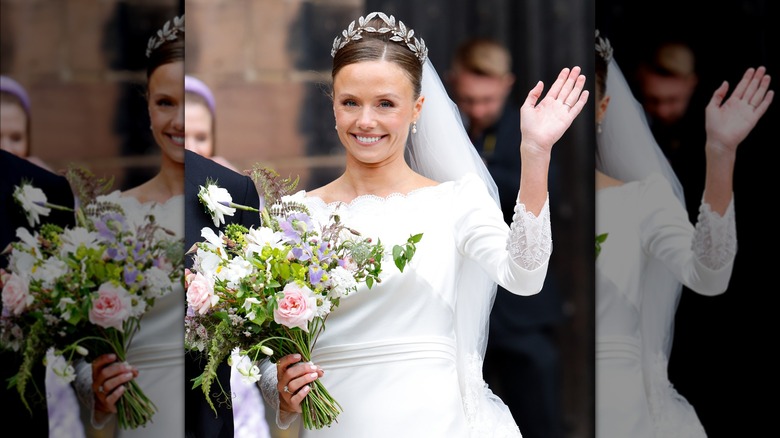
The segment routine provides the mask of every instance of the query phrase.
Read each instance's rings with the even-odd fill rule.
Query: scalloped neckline
[[[446,181],[435,185],[419,187],[410,191],[405,194],[404,193],[394,192],[384,197],[372,194],[365,194],[357,196],[348,202],[340,201],[325,202],[321,197],[312,195],[303,190],[306,199],[318,203],[321,207],[330,208],[335,208],[340,206],[344,206],[350,208],[365,201],[371,201],[383,203],[393,199],[405,199],[439,189],[442,187],[453,183],[453,181]]]

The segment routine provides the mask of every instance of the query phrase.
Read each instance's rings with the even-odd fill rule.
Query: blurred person
[[[531,297],[519,297],[499,286],[490,317],[489,335],[484,365],[485,380],[494,392],[506,401],[525,438],[554,438],[563,436],[561,369],[559,345],[555,335],[564,321],[562,295],[559,289],[561,271],[553,263],[541,293]],[[508,49],[497,41],[486,38],[473,38],[463,42],[456,50],[447,78],[451,93],[463,117],[463,121],[473,145],[480,154],[497,186],[505,222],[510,225],[513,219],[516,195],[519,189],[520,157],[516,150],[521,141],[521,132],[518,123],[521,108],[510,99],[515,78],[512,72],[512,60]],[[555,228],[557,215],[555,209],[563,195],[560,191],[554,156],[550,165],[551,224]]]
[[[127,362],[119,362],[115,354],[102,354],[89,363],[83,361],[78,364],[76,384],[81,400],[90,416],[92,432],[102,436],[129,437],[184,437],[184,409],[182,398],[186,388],[183,351],[184,331],[183,325],[185,296],[183,286],[180,282],[172,290],[156,299],[152,308],[147,310],[141,321],[141,329],[136,333],[127,349]],[[146,95],[152,135],[161,152],[158,173],[147,181],[118,194],[116,200],[125,211],[132,210],[154,215],[155,219],[179,238],[184,235],[184,54],[185,39],[184,16],[167,21],[164,28],[169,30],[165,37],[157,35],[150,38],[147,50]],[[135,429],[121,429],[116,422],[117,404],[125,391],[125,383],[134,379],[158,409],[149,423]]]
[[[701,295],[714,296],[725,292],[732,274],[737,247],[733,178],[737,148],[767,110],[774,96],[765,67],[748,68],[728,98],[729,85],[726,81],[713,93],[705,112],[705,153],[707,161],[704,191],[698,198],[701,204],[695,225],[689,221],[682,190],[674,172],[653,137],[641,107],[634,97],[614,58],[611,44],[596,31],[596,114],[597,136],[596,175],[596,235],[607,234],[596,260],[596,437],[707,437],[693,406],[675,390],[667,375],[673,336],[673,326],[682,284]]]
[[[214,161],[231,170],[238,172],[228,161],[221,157],[214,155],[216,141],[215,132],[215,122],[216,108],[213,94],[207,85],[197,78],[185,75],[185,148]],[[243,383],[241,374],[235,367],[231,367],[230,377],[231,393],[232,400],[231,405],[236,438],[249,437],[261,438],[271,436],[265,417],[264,403],[258,385]]]
[[[221,165],[235,171],[238,171],[228,160],[216,154],[216,104],[214,96],[210,88],[202,81],[192,76],[185,75],[185,148],[215,161]]]
[[[0,148],[30,161],[38,166],[51,171],[48,165],[39,158],[31,154],[31,108],[29,94],[18,82],[7,76],[0,76]]]
[[[698,85],[700,80],[697,68],[695,53],[691,45],[682,40],[671,39],[658,42],[649,50],[641,55],[634,76],[638,93],[638,99],[644,108],[652,134],[680,180],[688,202],[687,207],[691,220],[695,220],[698,210],[698,196],[702,192],[706,162],[703,149],[699,146],[705,141],[703,127],[704,121],[704,108],[708,97],[699,92]]]
[[[76,400],[70,385],[65,386],[61,384],[53,386],[54,382],[49,379],[49,371],[41,363],[33,366],[29,387],[34,386],[40,397],[28,398],[32,411],[27,410],[13,386],[9,387],[6,382],[18,372],[22,362],[21,352],[0,349],[0,398],[4,399],[3,408],[5,418],[13,419],[13,424],[27,436],[33,437],[62,436],[75,437],[84,436],[84,429],[77,411],[70,410]],[[0,152],[0,220],[0,251],[4,251],[10,243],[17,240],[16,231],[20,227],[29,228],[29,224],[23,209],[17,204],[13,196],[15,188],[27,180],[46,194],[48,202],[70,208],[74,207],[74,197],[66,178],[2,148]],[[75,226],[75,218],[72,212],[54,209],[42,222],[55,224],[65,228]],[[0,259],[0,268],[7,268],[8,258],[4,253]],[[56,383],[62,382],[56,378]]]
[[[423,232],[413,259],[399,275],[389,274],[369,291],[364,284],[341,300],[341,305],[329,314],[327,327],[318,338],[309,363],[302,362],[299,355],[284,356],[275,364],[265,360],[261,365],[261,386],[267,401],[274,408],[278,425],[284,428],[301,415],[301,403],[311,393],[309,384],[319,378],[344,410],[330,427],[301,431],[304,437],[384,437],[407,436],[444,437],[518,437],[522,436],[507,406],[484,384],[482,366],[489,314],[498,283],[520,296],[534,295],[542,290],[551,251],[547,178],[551,150],[584,106],[588,96],[579,67],[563,68],[543,99],[541,80],[531,89],[519,113],[523,139],[514,152],[523,157],[518,192],[514,194],[515,216],[511,226],[505,223],[496,185],[467,135],[458,112],[427,55],[424,41],[403,23],[383,13],[376,11],[354,21],[332,44],[332,109],[338,136],[346,152],[345,172],[327,185],[298,194],[316,222],[325,222],[336,211],[363,233],[390,242]]]

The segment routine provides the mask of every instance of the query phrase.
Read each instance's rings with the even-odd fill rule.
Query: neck
[[[413,188],[410,184],[413,180],[414,172],[405,161],[402,155],[392,161],[367,166],[361,163],[356,163],[349,159],[344,173],[339,179],[342,183],[345,194],[355,197],[368,194],[385,197],[393,193],[406,193]]]
[[[122,193],[126,196],[131,196],[136,198],[140,203],[153,202],[164,203],[173,197],[184,193],[184,165],[174,161],[164,154],[161,156],[161,164],[159,172],[153,178],[139,186]]]

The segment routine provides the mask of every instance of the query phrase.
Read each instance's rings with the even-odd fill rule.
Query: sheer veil
[[[655,172],[663,175],[669,182],[675,194],[684,208],[685,202],[681,185],[664,154],[654,139],[641,106],[634,97],[614,58],[608,64],[606,94],[610,96],[610,102],[602,126],[601,133],[597,135],[596,168],[608,175],[624,181],[636,181],[644,179]],[[667,366],[672,344],[675,314],[683,286],[660,261],[653,259],[646,264],[641,287],[640,317],[644,373],[652,410],[654,406],[653,401],[670,395],[662,395],[659,391],[671,393],[674,398],[682,401],[668,381]],[[613,212],[603,212],[597,210],[597,214],[616,214]]]
[[[458,282],[455,323],[458,346],[457,355],[460,389],[464,398],[464,405],[472,436],[497,437],[520,436],[508,407],[489,389],[483,379],[482,366],[487,344],[489,317],[496,295],[496,285],[476,262],[466,261],[460,271]],[[470,140],[463,125],[457,106],[451,100],[429,58],[423,66],[422,85],[422,94],[425,98],[422,110],[417,122],[417,133],[410,133],[406,151],[406,157],[411,167],[420,174],[440,182],[455,181],[468,173],[474,173],[481,178],[494,201],[500,207],[496,184]]]

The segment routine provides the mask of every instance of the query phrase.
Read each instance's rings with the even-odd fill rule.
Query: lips
[[[172,142],[178,146],[184,146],[185,142],[184,137],[184,135],[178,135],[168,134],[168,137],[171,138]]]

